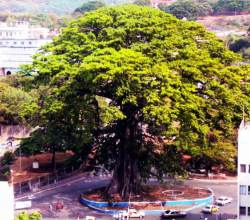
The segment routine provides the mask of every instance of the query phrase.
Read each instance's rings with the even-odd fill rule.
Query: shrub
[[[9,151],[6,151],[8,152],[4,152],[6,153],[4,154],[2,159],[1,162],[2,165],[9,165],[15,160],[15,156],[14,153],[13,153]]]
[[[40,212],[36,212],[38,211],[34,212],[30,214],[29,214],[25,212],[20,213],[19,215],[15,217],[15,220],[42,220],[42,214],[41,216]]]

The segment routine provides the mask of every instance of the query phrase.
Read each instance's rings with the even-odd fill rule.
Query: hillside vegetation
[[[4,0],[0,0],[0,11],[1,13],[6,12],[25,13],[29,12],[34,13],[51,13],[64,14],[73,12],[76,8],[80,6],[84,3],[88,1],[86,0],[73,0],[75,1],[69,0],[10,0],[8,1]],[[107,4],[118,4],[124,2],[128,2],[130,1],[120,0],[105,0],[103,1]]]

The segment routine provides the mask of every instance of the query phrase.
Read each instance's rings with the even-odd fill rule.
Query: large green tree
[[[151,174],[161,178],[165,172],[174,173],[181,171],[181,156],[187,149],[206,149],[211,146],[215,147],[216,143],[232,137],[234,128],[240,120],[242,106],[248,107],[249,99],[246,95],[250,91],[246,82],[249,72],[237,64],[238,56],[226,49],[223,42],[216,38],[214,34],[207,32],[204,27],[194,22],[182,21],[160,10],[132,5],[104,8],[89,13],[73,22],[48,46],[41,53],[37,55],[30,69],[35,76],[34,85],[39,89],[43,89],[38,102],[33,104],[35,122],[46,131],[58,133],[56,141],[53,145],[75,146],[75,152],[91,153],[91,158],[113,170],[113,177],[108,192],[118,191],[123,198],[128,199],[129,195],[139,193],[142,181],[147,180]],[[211,134],[215,137],[212,145],[210,139]]]

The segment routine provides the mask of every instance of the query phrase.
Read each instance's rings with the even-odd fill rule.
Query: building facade
[[[26,64],[30,64],[32,61],[32,56],[45,44],[51,41],[49,34],[49,30],[46,28],[37,27],[33,27],[27,22],[16,22],[10,24],[4,23],[0,23],[0,76],[10,75],[18,70],[21,65]]]
[[[241,220],[250,220],[250,123],[245,123],[243,119],[238,132],[238,219]]]
[[[6,181],[0,181],[0,215],[2,220],[14,220],[14,198],[13,187]]]

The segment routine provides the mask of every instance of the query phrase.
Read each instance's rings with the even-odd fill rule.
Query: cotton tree
[[[117,7],[103,8],[87,14],[71,23],[44,51],[37,55],[30,69],[36,75],[34,85],[38,88],[46,88],[46,93],[42,93],[38,102],[32,104],[37,106],[36,114],[41,127],[53,128],[54,132],[58,132],[57,145],[63,144],[69,148],[73,142],[75,152],[80,152],[84,149],[85,154],[90,153],[90,158],[98,164],[102,164],[113,171],[113,178],[108,188],[108,192],[119,192],[122,198],[128,199],[129,195],[140,193],[141,189],[141,183],[153,175],[160,178],[166,173],[177,173],[182,171],[182,153],[189,149],[209,148],[211,141],[208,134],[212,134],[220,140],[232,138],[234,127],[240,120],[242,106],[248,107],[249,99],[246,95],[249,90],[246,80],[249,72],[237,65],[238,56],[226,49],[223,42],[207,31],[200,25],[194,22],[181,21],[168,14],[156,9],[131,5]]]

